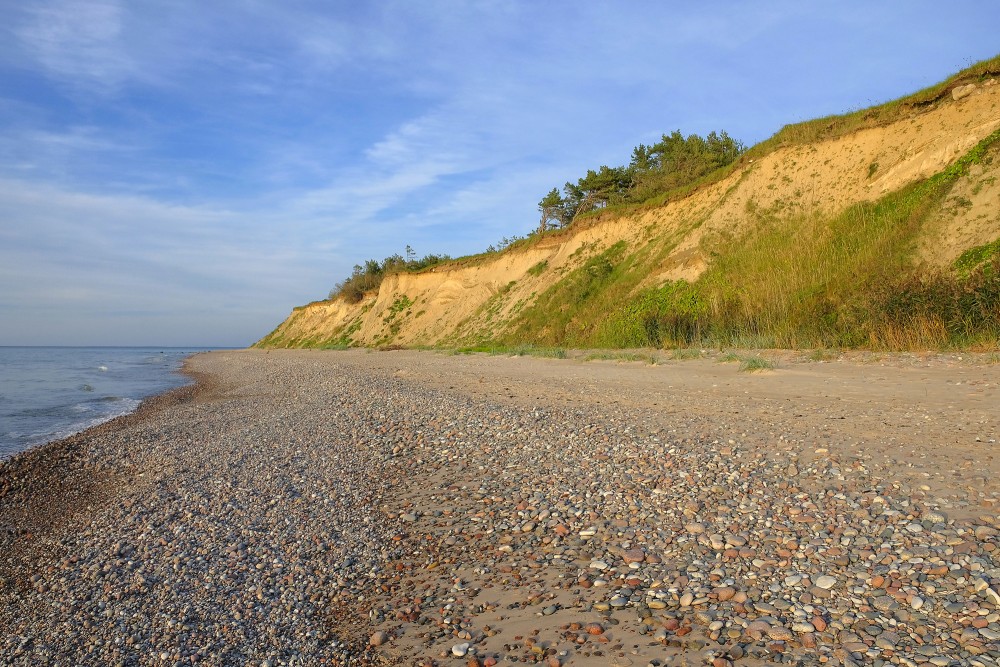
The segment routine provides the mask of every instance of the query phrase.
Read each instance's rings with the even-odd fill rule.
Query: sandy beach
[[[0,463],[0,665],[365,665],[819,665],[965,665],[995,667],[1000,661],[1000,367],[987,354],[883,355],[856,353],[822,361],[797,353],[765,353],[775,369],[749,374],[718,352],[679,361],[662,352],[658,363],[409,352],[248,350],[197,354],[187,366],[200,383],[148,401],[137,413]]]

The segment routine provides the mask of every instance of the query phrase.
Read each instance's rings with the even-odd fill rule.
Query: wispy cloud
[[[119,2],[112,0],[50,0],[28,9],[26,22],[18,31],[18,35],[28,50],[46,70],[49,75],[65,83],[102,89],[108,91],[116,90],[136,69],[124,46],[122,40],[124,10]]]

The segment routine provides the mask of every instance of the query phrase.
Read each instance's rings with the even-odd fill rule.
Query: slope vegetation
[[[538,235],[503,252],[450,261],[416,273],[394,273],[355,304],[339,298],[298,307],[258,347],[535,345],[585,347],[724,345],[763,347],[859,346],[886,349],[911,349],[961,346],[996,347],[1000,338],[1000,155],[1000,61],[997,57],[909,98],[852,114],[789,127],[747,153],[731,168],[688,192],[638,206],[611,208],[557,231]]]

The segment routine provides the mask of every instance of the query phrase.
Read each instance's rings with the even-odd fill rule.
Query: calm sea
[[[62,438],[134,410],[144,398],[187,384],[189,380],[178,372],[185,357],[202,350],[192,348],[32,347],[0,347],[0,460],[35,445]]]

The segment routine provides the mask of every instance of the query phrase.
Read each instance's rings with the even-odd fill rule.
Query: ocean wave
[[[65,438],[84,431],[121,416],[134,412],[142,402],[135,399],[112,397],[116,405],[115,409],[103,412],[99,415],[73,422],[50,431],[42,431],[29,434],[23,437],[27,444],[31,446]]]

